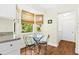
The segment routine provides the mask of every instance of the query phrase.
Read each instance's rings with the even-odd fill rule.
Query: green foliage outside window
[[[41,24],[37,24],[37,27],[36,28],[39,33],[41,30]]]
[[[22,23],[22,33],[31,32],[32,32],[33,28],[32,24],[30,24]]]

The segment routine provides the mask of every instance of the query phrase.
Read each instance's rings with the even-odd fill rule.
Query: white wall
[[[78,53],[79,55],[79,4],[77,7],[77,30],[76,41],[76,53]]]
[[[47,13],[44,14],[45,19],[44,17],[44,23],[42,28],[42,32],[44,32],[44,33],[49,35],[50,37],[48,40],[48,45],[57,46],[58,46],[57,33],[57,15],[55,11],[49,12],[48,10]],[[48,20],[49,20],[52,19],[52,24],[48,24]]]

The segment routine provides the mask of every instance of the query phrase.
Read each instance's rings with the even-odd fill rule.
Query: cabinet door
[[[14,4],[1,4],[0,7],[0,17],[4,17],[11,18],[11,20],[14,16],[15,19],[16,13],[16,5]]]
[[[4,55],[20,55],[20,50],[16,49],[17,50],[13,50],[5,53]]]
[[[0,32],[13,32],[13,21],[10,19],[5,18],[4,20],[4,18],[0,18]]]
[[[21,42],[20,40],[16,40],[16,41],[9,42],[0,44],[0,54],[5,55],[15,55],[16,53],[16,55],[19,54],[20,54]]]
[[[21,40],[18,40],[11,42],[12,46],[11,46],[13,50],[19,49],[18,50],[21,48],[21,44],[22,44]]]
[[[17,18],[16,17],[16,5],[14,4],[1,4],[0,7],[0,32],[13,32],[13,19]]]
[[[4,53],[4,51],[6,51],[7,49],[7,51],[13,48],[10,46],[11,42],[6,42],[8,43],[0,43],[0,52]]]

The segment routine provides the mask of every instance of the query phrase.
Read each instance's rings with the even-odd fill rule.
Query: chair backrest
[[[37,43],[41,41],[44,36],[43,33],[39,32],[35,33],[34,33],[33,37],[36,42],[37,40]]]
[[[33,39],[34,38],[29,35],[25,35],[23,38],[25,43],[25,45],[31,45],[35,43]]]

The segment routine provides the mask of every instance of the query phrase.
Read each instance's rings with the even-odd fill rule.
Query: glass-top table
[[[25,41],[26,46],[31,47],[31,49],[34,49],[34,53],[36,53],[36,55],[40,54],[40,51],[41,51],[41,44],[44,44],[45,47],[46,49],[45,50],[45,53],[44,54],[46,53],[46,50],[47,50],[47,38],[45,38],[45,40],[44,39],[45,36],[42,33],[34,33],[32,36],[28,36],[26,37],[26,41]],[[30,37],[29,39],[28,37]],[[28,38],[28,39],[27,39]],[[28,42],[29,41],[29,42]]]

